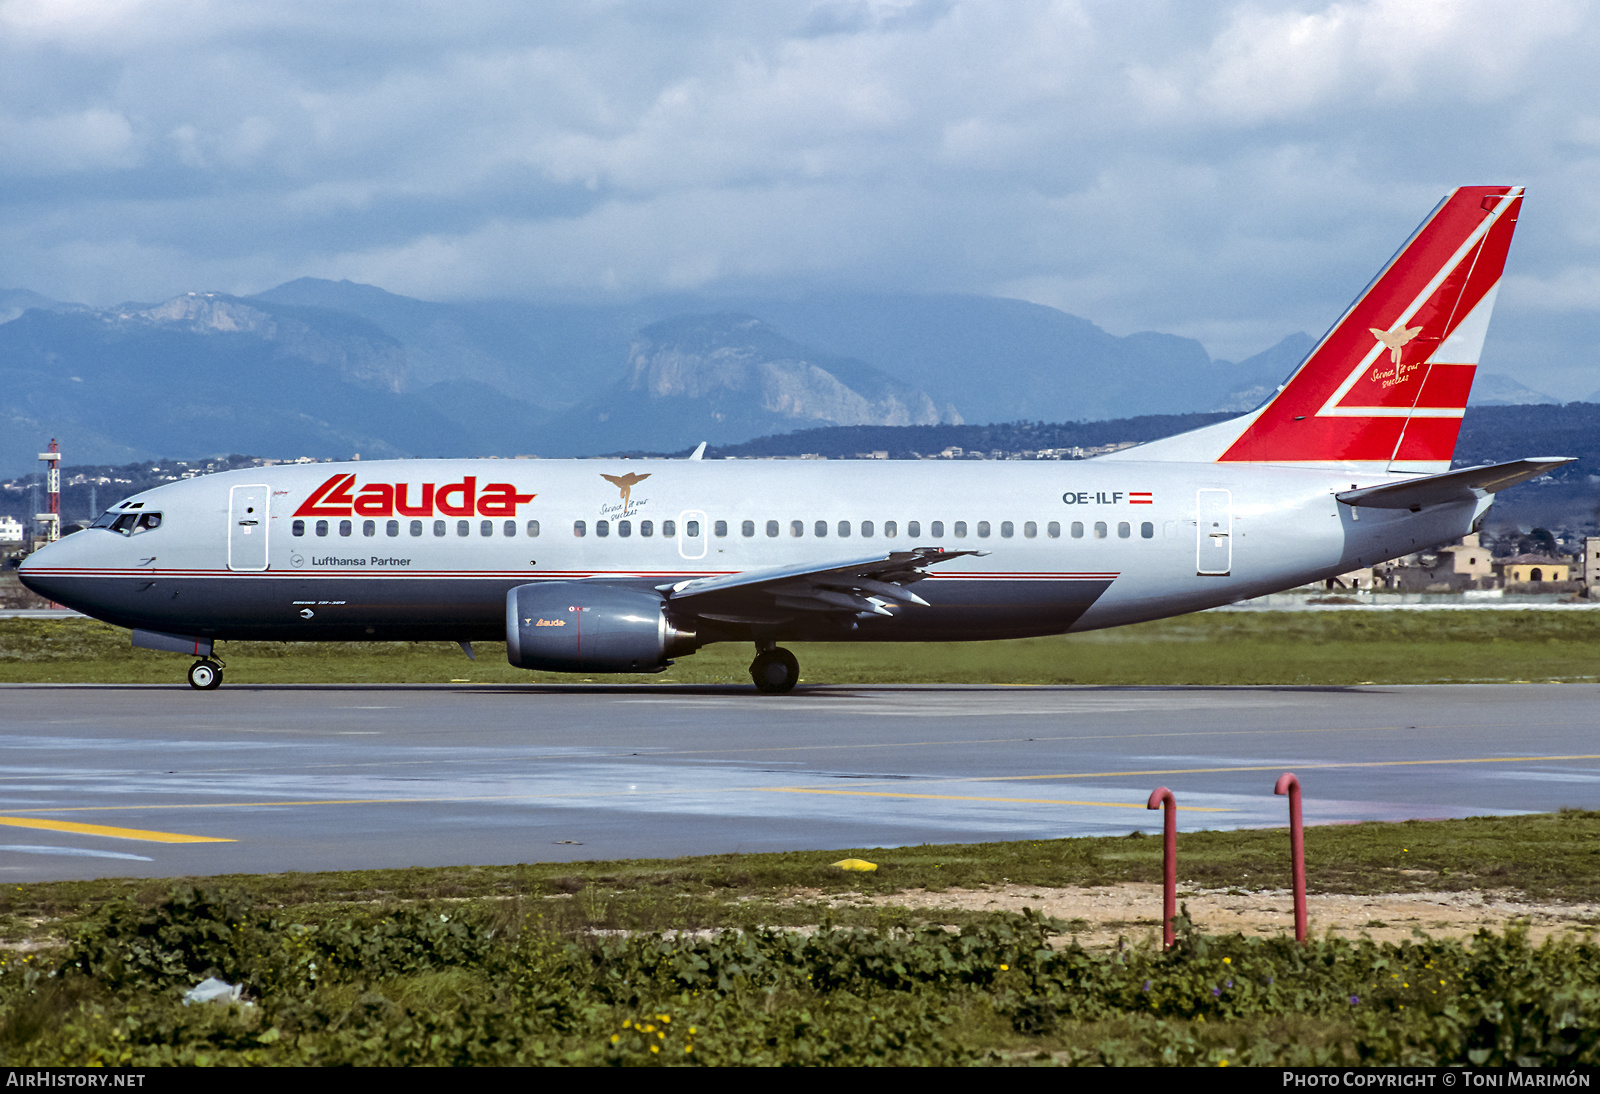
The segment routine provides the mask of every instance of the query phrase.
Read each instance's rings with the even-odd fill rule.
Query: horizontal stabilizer
[[[1335,499],[1347,505],[1370,508],[1418,510],[1427,506],[1470,500],[1494,493],[1541,475],[1575,460],[1567,457],[1538,457],[1498,464],[1480,466],[1398,482],[1339,492]]]

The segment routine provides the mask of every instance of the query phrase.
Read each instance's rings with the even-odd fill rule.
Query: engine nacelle
[[[566,672],[657,672],[665,668],[673,657],[691,652],[698,647],[694,632],[680,630],[667,618],[664,599],[655,593],[598,584],[570,582],[542,582],[515,587],[507,593],[506,637],[508,662],[519,668]]]

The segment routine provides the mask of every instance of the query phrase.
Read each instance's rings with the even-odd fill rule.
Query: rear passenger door
[[[1197,576],[1228,576],[1231,572],[1231,491],[1224,489],[1202,489],[1197,491]]]

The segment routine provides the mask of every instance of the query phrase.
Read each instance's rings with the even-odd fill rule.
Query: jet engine
[[[506,637],[508,661],[519,668],[566,672],[658,672],[668,666],[672,657],[693,652],[699,645],[694,632],[679,629],[668,619],[663,598],[656,593],[600,584],[569,582],[547,582],[517,586],[507,593]]]

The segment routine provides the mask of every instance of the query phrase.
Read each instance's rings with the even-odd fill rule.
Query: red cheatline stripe
[[[678,571],[653,573],[637,571],[484,571],[354,570],[320,569],[314,572],[287,570],[234,572],[223,570],[76,570],[32,570],[33,575],[53,577],[120,577],[181,578],[226,577],[236,579],[264,578],[323,579],[339,578],[496,579],[608,578],[650,580],[686,580],[735,574],[739,571],[701,573]],[[1113,579],[1121,572],[1019,572],[931,573],[929,577],[946,580],[1057,580]]]

